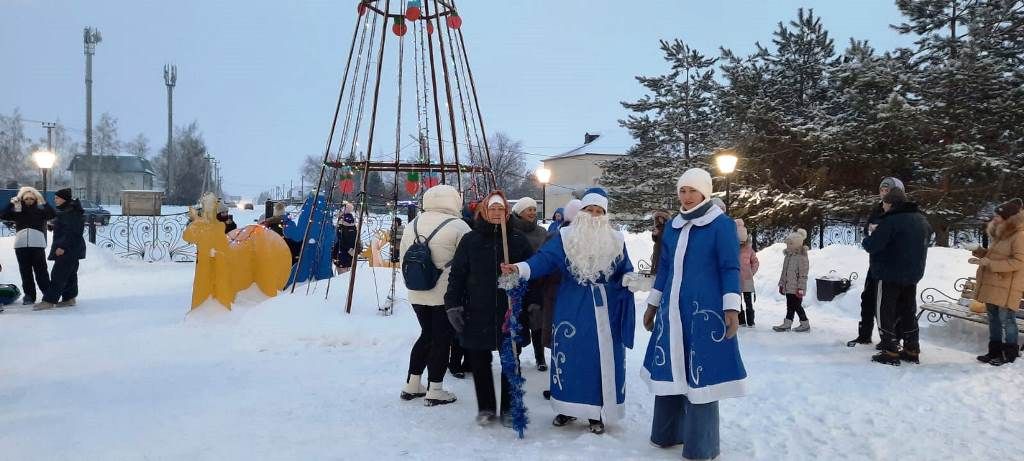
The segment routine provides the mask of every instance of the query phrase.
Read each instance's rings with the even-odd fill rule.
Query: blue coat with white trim
[[[532,257],[518,265],[522,276],[531,280],[556,272],[562,274],[557,296],[552,324],[552,357],[550,371],[551,404],[557,413],[583,418],[614,421],[624,417],[625,347],[632,348],[635,329],[635,303],[633,294],[622,285],[622,277],[634,269],[623,244],[623,256],[618,260],[611,275],[601,277],[594,283],[578,282],[570,270],[563,244],[563,237],[573,230],[571,226],[562,228]]]
[[[664,232],[657,276],[648,303],[660,306],[644,361],[645,375],[655,395],[687,395],[691,402],[701,404],[744,395],[746,372],[739,353],[738,337],[726,338],[725,310],[740,310],[740,286],[739,245],[734,221],[713,205],[703,215],[687,220],[680,214],[673,219]]]

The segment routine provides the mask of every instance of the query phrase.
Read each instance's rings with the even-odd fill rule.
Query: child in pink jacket
[[[742,309],[739,314],[739,320],[741,326],[754,327],[754,312],[753,303],[755,295],[754,281],[753,277],[757,272],[759,268],[759,261],[752,245],[752,239],[742,219],[735,219],[740,246],[740,268],[741,274],[740,283],[746,308],[745,313]]]

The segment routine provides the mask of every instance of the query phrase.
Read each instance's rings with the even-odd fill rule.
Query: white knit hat
[[[581,200],[581,209],[594,205],[601,207],[606,213],[609,211],[607,194],[604,189],[595,187],[587,190],[584,194]]]
[[[582,208],[582,202],[577,199],[572,199],[565,205],[563,217],[566,222],[572,222],[578,213]]]
[[[713,190],[712,177],[707,171],[699,168],[694,168],[686,171],[678,178],[677,183],[676,191],[685,186],[695,189],[703,195],[706,200],[712,197]]]
[[[517,201],[515,205],[513,206],[512,211],[514,214],[519,215],[528,208],[532,208],[537,209],[538,205],[536,201],[529,197],[523,197]]]

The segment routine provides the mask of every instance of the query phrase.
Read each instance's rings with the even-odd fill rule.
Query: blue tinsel
[[[510,409],[513,421],[513,428],[518,434],[518,438],[524,438],[528,420],[527,411],[524,401],[524,387],[525,381],[520,372],[514,348],[519,341],[521,326],[519,320],[522,309],[522,301],[527,289],[527,283],[521,280],[515,288],[506,291],[511,302],[511,314],[508,319],[509,335],[505,336],[500,349],[502,372],[510,385],[510,392],[511,402]]]

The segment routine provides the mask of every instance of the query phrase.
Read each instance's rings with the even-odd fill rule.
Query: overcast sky
[[[303,156],[322,153],[355,20],[355,0],[283,1],[243,0],[0,0],[0,112],[7,114],[17,107],[28,120],[62,120],[76,137],[83,138],[85,111],[83,74],[82,27],[95,25],[104,35],[94,60],[94,117],[108,111],[119,119],[121,139],[128,140],[143,132],[158,149],[166,140],[166,94],[161,69],[167,61],[178,64],[179,74],[175,97],[175,124],[197,121],[213,154],[222,160],[227,192],[249,196],[294,179]],[[909,43],[887,26],[901,20],[892,0],[653,0],[641,1],[581,0],[460,0],[459,7],[488,131],[502,131],[524,142],[531,163],[580,145],[585,131],[605,134],[604,148],[625,151],[633,142],[616,121],[627,115],[618,102],[642,95],[633,76],[665,73],[657,40],[679,38],[710,55],[721,45],[746,53],[756,40],[768,44],[778,21],[794,19],[798,7],[813,7],[835,39],[840,52],[850,37],[869,40],[881,50]],[[380,149],[394,151],[394,122]],[[27,124],[28,134],[35,138],[44,133],[37,124]]]

